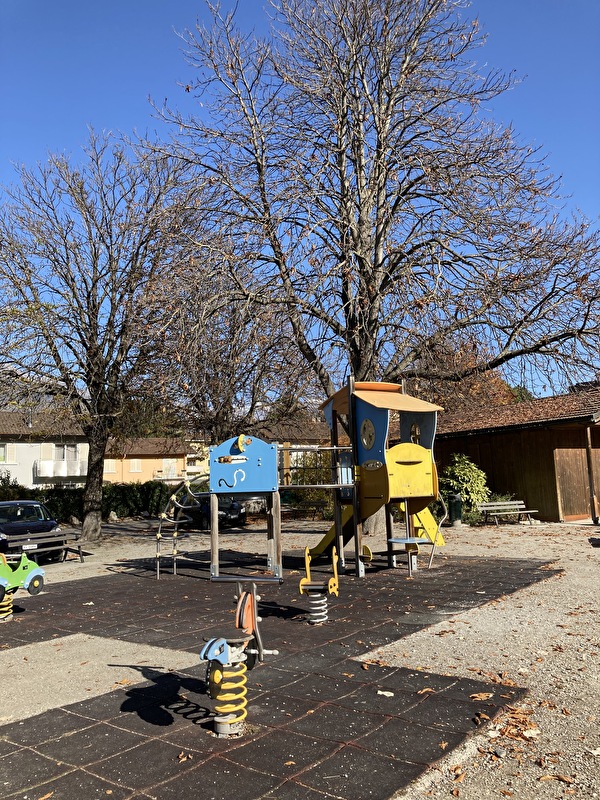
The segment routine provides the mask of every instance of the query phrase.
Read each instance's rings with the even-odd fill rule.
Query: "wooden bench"
[[[32,560],[36,562],[39,556],[62,551],[62,561],[66,560],[67,554],[71,552],[78,554],[80,562],[84,562],[83,547],[88,543],[81,540],[79,532],[62,530],[58,534],[54,531],[39,533],[29,533],[21,535],[7,536],[7,542],[11,552],[6,554],[8,559],[20,557],[23,552]]]
[[[477,504],[477,510],[484,514],[484,524],[487,524],[489,518],[493,517],[497,526],[499,517],[516,516],[517,522],[521,522],[521,517],[526,517],[530,525],[534,523],[531,514],[539,513],[537,510],[527,509],[524,501],[517,500],[513,501],[502,501],[481,503]]]

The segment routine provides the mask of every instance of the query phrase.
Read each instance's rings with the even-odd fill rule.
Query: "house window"
[[[77,444],[54,444],[54,460],[59,461],[77,461]]]
[[[133,458],[135,459],[130,459],[130,470],[129,468],[130,473],[142,473],[142,466],[141,459],[137,458]]]
[[[104,473],[116,473],[116,459],[104,459]]]
[[[0,464],[12,464],[16,463],[16,445],[13,443],[0,443]]]

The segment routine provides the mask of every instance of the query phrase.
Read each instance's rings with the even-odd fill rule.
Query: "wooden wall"
[[[571,520],[589,518],[590,512],[589,486],[585,445],[585,427],[581,425],[553,426],[508,432],[493,432],[444,438],[443,435],[437,437],[434,451],[439,472],[448,464],[452,453],[464,453],[485,472],[492,492],[513,495],[514,499],[524,500],[528,508],[537,509],[539,519],[547,521]],[[597,493],[600,492],[600,429],[594,428],[592,432],[593,459]]]

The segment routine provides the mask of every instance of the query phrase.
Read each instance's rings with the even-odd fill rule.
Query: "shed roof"
[[[366,382],[356,382],[354,388],[354,394],[369,404],[375,407],[399,411],[416,411],[423,412],[442,411],[441,407],[404,393],[401,385],[390,383]],[[343,387],[322,404],[322,408],[333,400],[333,409],[339,413],[348,414],[348,387]]]
[[[600,387],[589,390],[547,397],[525,402],[487,407],[483,407],[478,410],[470,409],[464,412],[451,412],[440,416],[438,424],[438,437],[512,428],[535,427],[551,424],[571,423],[589,423],[594,424],[600,420]]]

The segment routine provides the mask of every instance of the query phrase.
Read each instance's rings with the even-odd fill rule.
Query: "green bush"
[[[45,491],[42,498],[48,507],[54,518],[60,521],[68,521],[71,517],[75,517],[81,520],[83,516],[83,488],[59,487],[53,487]]]
[[[478,503],[486,502],[490,496],[490,490],[487,484],[487,475],[464,454],[453,454],[450,463],[443,471],[439,478],[440,492],[447,502],[448,495],[460,494],[462,499],[464,512],[468,513],[473,512],[477,513],[476,508]],[[467,521],[464,516],[462,520]]]
[[[16,479],[12,479],[10,472],[7,470],[0,470],[0,500],[6,501],[18,499],[32,499],[32,490],[29,490],[19,484]]]

